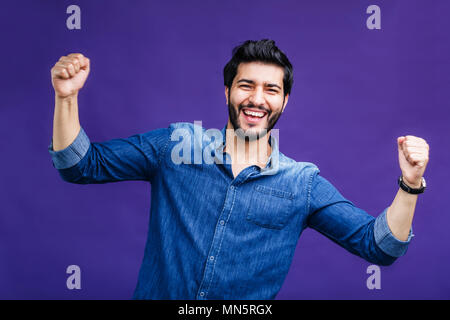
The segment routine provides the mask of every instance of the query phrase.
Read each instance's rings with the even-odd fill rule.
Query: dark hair
[[[293,68],[290,62],[284,53],[275,45],[275,41],[267,39],[256,41],[248,40],[232,49],[232,58],[226,65],[223,70],[224,80],[224,85],[230,88],[236,75],[239,64],[243,62],[252,62],[256,61],[275,64],[283,68],[284,68],[284,77],[283,79],[284,95],[290,94],[293,83]]]

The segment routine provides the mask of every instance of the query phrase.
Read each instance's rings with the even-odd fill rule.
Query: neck
[[[269,130],[265,136],[253,141],[247,141],[236,135],[236,134],[229,120],[226,129],[226,141],[224,150],[230,155],[233,164],[250,165],[257,165],[264,168],[270,156],[272,149],[269,143],[270,132]]]

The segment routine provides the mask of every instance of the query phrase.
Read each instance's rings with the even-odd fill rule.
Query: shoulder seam
[[[309,216],[310,212],[310,205],[311,199],[312,183],[314,176],[320,172],[316,165],[313,171],[310,175],[308,183],[308,187],[307,202],[307,213]]]
[[[169,126],[168,131],[169,129],[168,133],[167,140],[163,147],[162,151],[159,156],[158,159],[158,166],[162,165],[161,164],[161,160],[165,157],[168,145],[169,145],[171,135],[173,131],[173,127],[171,126]]]

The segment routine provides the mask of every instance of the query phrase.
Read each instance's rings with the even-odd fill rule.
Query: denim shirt
[[[317,166],[309,162],[298,162],[282,154],[278,148],[278,141],[271,136],[272,153],[264,169],[254,165],[245,168],[234,178],[228,153],[222,152],[226,138],[224,127],[212,150],[215,162],[174,163],[172,150],[181,143],[172,134],[182,129],[191,155],[205,149],[205,129],[192,123],[174,123],[167,127],[120,139],[114,139],[104,142],[91,142],[82,127],[73,143],[66,148],[55,152],[51,142],[48,149],[55,167],[64,181],[79,184],[97,184],[129,180],[143,180],[151,182],[151,203],[149,228],[144,256],[133,299],[274,299],[279,291],[288,272],[299,237],[305,228],[311,227],[352,253],[374,264],[389,265],[405,253],[412,236],[412,229],[406,242],[397,239],[389,229],[386,218],[387,207],[375,218],[343,197],[339,191],[320,174]]]

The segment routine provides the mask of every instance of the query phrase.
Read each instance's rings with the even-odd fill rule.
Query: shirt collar
[[[274,170],[278,170],[279,168],[279,146],[277,138],[271,134],[269,138],[269,143],[272,148],[272,150],[267,162],[265,168],[261,169],[261,173],[271,175],[269,174],[274,174]],[[225,149],[226,139],[226,132],[227,124],[226,124],[221,131],[222,137],[222,142],[216,150],[216,152],[224,153],[223,152],[224,147]],[[224,154],[224,159],[226,159],[226,156],[229,154]]]

